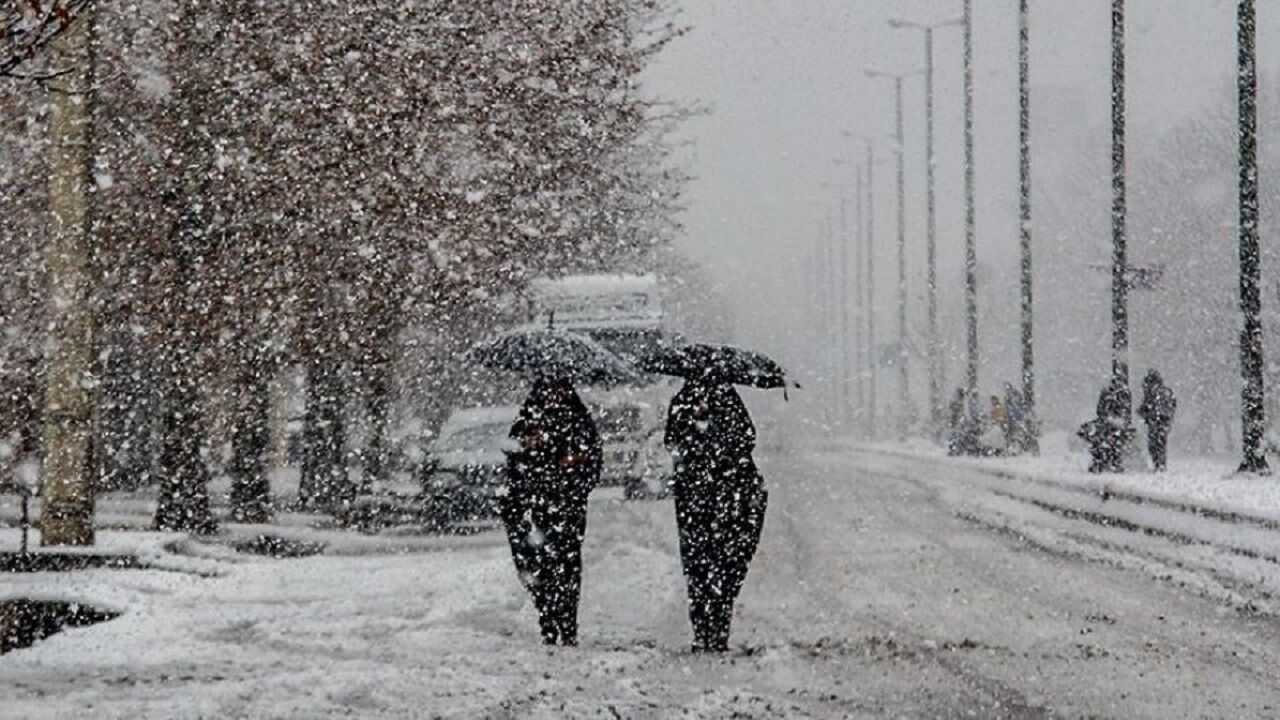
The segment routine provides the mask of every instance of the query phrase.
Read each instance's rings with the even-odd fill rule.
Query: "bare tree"
[[[51,79],[60,75],[75,73],[74,68],[61,64],[70,60],[65,56],[57,57],[51,66],[34,68],[55,45],[60,36],[72,31],[80,17],[91,14],[95,0],[13,0],[0,9],[0,77],[32,79]]]

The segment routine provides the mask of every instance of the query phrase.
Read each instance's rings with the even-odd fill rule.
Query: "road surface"
[[[1280,716],[1280,623],[1101,556],[1065,552],[976,520],[964,506],[971,489],[935,466],[870,454],[813,450],[764,460],[772,494],[764,537],[735,618],[734,652],[724,657],[691,656],[670,503],[631,503],[606,495],[593,500],[589,523],[580,649],[547,649],[538,644],[535,620],[497,535],[445,550],[396,555],[362,552],[296,560],[213,558],[219,578],[135,570],[42,580],[59,595],[78,593],[126,608],[121,619],[68,632],[0,659],[0,717],[250,717],[643,718],[1263,718]]]

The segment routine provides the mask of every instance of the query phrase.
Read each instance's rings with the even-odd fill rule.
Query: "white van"
[[[635,360],[640,352],[665,339],[661,285],[656,275],[598,274],[536,280],[532,283],[531,304],[532,326],[556,328],[583,333],[626,360]],[[623,487],[628,498],[664,496],[671,471],[671,461],[661,442],[666,409],[675,388],[669,378],[652,378],[648,385],[616,388],[580,388],[580,392],[591,409],[601,433],[604,453],[602,484]]]

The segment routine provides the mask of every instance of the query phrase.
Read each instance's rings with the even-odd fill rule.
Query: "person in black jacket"
[[[727,651],[734,603],[744,581],[762,531],[767,495],[752,456],[756,432],[742,399],[732,386],[689,380],[673,399],[668,416],[664,443],[672,453],[675,466],[673,489],[682,564],[688,587],[690,617],[694,634],[693,651]]]
[[[1165,471],[1167,463],[1167,440],[1176,409],[1176,399],[1171,389],[1164,383],[1158,370],[1151,369],[1144,378],[1143,387],[1143,399],[1138,411],[1139,416],[1145,421],[1148,431],[1148,449],[1154,468],[1158,472]]]
[[[538,610],[542,637],[547,644],[575,645],[577,641],[577,613],[581,584],[582,559],[581,548],[586,527],[587,497],[599,480],[603,450],[596,426],[580,397],[567,381],[540,381],[535,384],[510,432],[521,448],[508,457],[508,491],[500,507],[517,572]]]
[[[1101,392],[1097,403],[1096,418],[1082,425],[1077,434],[1089,444],[1091,458],[1089,473],[1119,473],[1124,471],[1124,459],[1132,442],[1134,434],[1130,418],[1131,392],[1123,382],[1113,379],[1109,385]]]

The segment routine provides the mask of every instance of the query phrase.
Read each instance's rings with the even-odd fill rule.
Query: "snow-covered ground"
[[[1280,484],[1275,477],[1237,474],[1236,464],[1223,460],[1181,457],[1171,457],[1167,471],[1156,474],[1147,468],[1143,457],[1136,456],[1130,460],[1131,471],[1120,474],[1092,474],[1087,471],[1088,458],[1086,452],[1069,444],[1063,434],[1057,433],[1044,438],[1040,455],[984,458],[949,458],[956,465],[1000,470],[1025,478],[1059,482],[1096,492],[1117,495],[1131,495],[1212,512],[1238,514],[1280,522]],[[945,456],[944,450],[937,445],[919,441],[897,445],[877,445],[879,450],[937,459]]]
[[[865,449],[811,450],[766,459],[772,498],[764,538],[740,603],[732,654],[724,657],[691,656],[671,507],[668,502],[630,503],[606,492],[593,500],[589,522],[580,648],[551,650],[539,644],[534,617],[497,532],[466,538],[381,538],[348,543],[332,532],[326,555],[282,561],[236,554],[225,548],[185,543],[172,569],[5,576],[2,595],[73,598],[125,612],[117,620],[65,632],[0,659],[0,715],[7,717],[292,717],[600,718],[964,717],[1259,718],[1280,716],[1280,628],[1273,617],[1150,571],[1132,560],[1145,552],[1206,549],[1138,531],[1074,519],[1009,495],[1032,483],[947,461]],[[173,538],[135,533],[103,533],[106,542],[160,554]]]

